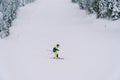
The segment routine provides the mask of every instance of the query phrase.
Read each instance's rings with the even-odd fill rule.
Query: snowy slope
[[[96,20],[94,16],[93,15],[89,15],[85,12],[80,10],[77,4],[72,4],[71,1],[67,0],[39,0],[35,2],[19,9],[17,19],[14,21],[13,26],[11,29],[11,35],[7,38],[3,40],[0,40],[0,76],[0,80],[120,80],[120,58],[119,60],[120,54],[120,29],[119,25],[120,25],[119,21],[111,22],[112,21],[102,20]],[[60,56],[65,58],[63,59],[65,60],[59,60],[51,59],[53,56],[49,50],[57,43],[61,44],[60,45]]]

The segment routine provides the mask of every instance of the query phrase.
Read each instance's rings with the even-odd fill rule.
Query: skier
[[[55,44],[57,45],[53,48],[53,51],[55,58],[59,58],[59,52],[58,54],[59,49],[57,48],[59,48],[59,44]]]

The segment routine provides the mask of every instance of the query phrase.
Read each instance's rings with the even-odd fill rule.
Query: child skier
[[[57,48],[59,48],[59,44],[57,44],[53,49],[53,51],[55,58],[59,58],[59,54],[58,53],[59,49]]]

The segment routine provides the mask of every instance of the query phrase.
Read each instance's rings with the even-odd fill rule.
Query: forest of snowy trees
[[[96,17],[99,18],[105,18],[113,20],[116,20],[120,18],[120,0],[72,0],[72,2],[77,3],[78,3],[80,8],[86,10],[87,12],[96,14]],[[16,17],[16,12],[19,7],[26,5],[26,4],[35,1],[33,0],[0,0],[0,37],[3,38],[9,35],[9,29],[11,26],[12,22]]]
[[[85,9],[87,12],[96,14],[96,17],[99,18],[105,18],[113,20],[116,20],[120,18],[120,0],[72,0],[72,2],[78,2],[79,6],[81,9]]]
[[[0,37],[3,38],[8,36],[9,34],[9,29],[11,26],[12,22],[16,17],[16,12],[18,8],[18,7],[23,6],[28,3],[35,1],[33,0],[0,0]]]

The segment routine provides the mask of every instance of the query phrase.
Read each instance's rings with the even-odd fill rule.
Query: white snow
[[[120,24],[119,20],[117,21],[111,21],[100,19],[96,19],[93,15],[89,15],[85,12],[79,9],[79,8],[78,4],[74,4],[69,0],[39,0],[19,9],[17,18],[14,22],[12,27],[11,28],[11,34],[8,38],[0,40],[0,80],[120,80],[120,28]],[[60,60],[52,59],[50,58],[54,56],[49,50],[51,50],[53,46],[58,43],[60,44],[60,50],[59,55],[64,58],[64,60]]]

